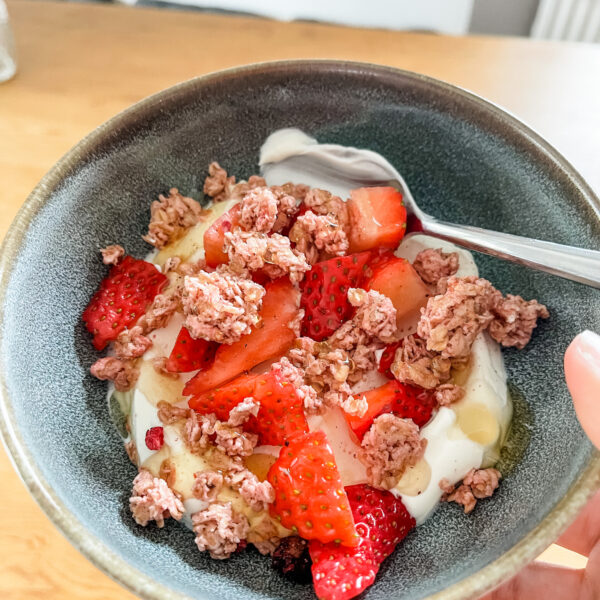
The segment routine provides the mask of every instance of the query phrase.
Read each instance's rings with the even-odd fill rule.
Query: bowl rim
[[[67,173],[117,129],[128,124],[129,119],[144,111],[153,109],[178,95],[222,80],[255,73],[268,73],[284,69],[293,73],[311,68],[331,73],[367,72],[374,76],[404,77],[434,87],[457,98],[478,104],[515,130],[555,164],[579,191],[600,220],[600,200],[573,166],[555,149],[531,128],[506,110],[474,93],[435,78],[406,70],[365,62],[323,59],[301,59],[254,63],[209,73],[182,82],[151,95],[130,106],[99,126],[87,135],[58,160],[32,191],[15,217],[0,247],[0,308],[4,305],[15,259],[23,245],[29,225]],[[53,491],[37,466],[19,431],[13,410],[4,373],[0,370],[0,435],[12,464],[34,499],[58,529],[78,551],[110,577],[132,592],[144,598],[155,600],[193,600],[190,596],[168,588],[123,560],[97,537],[89,532]],[[423,600],[464,600],[478,597],[512,576],[556,539],[574,519],[579,511],[600,485],[600,453],[595,450],[584,471],[543,520],[519,542],[493,561],[474,573]],[[0,350],[3,346],[4,316],[0,310]]]

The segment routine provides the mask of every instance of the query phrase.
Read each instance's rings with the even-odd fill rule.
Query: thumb
[[[582,427],[594,445],[600,449],[600,336],[590,331],[584,331],[575,337],[565,352],[564,363],[565,377],[569,391],[572,397],[576,413]]]

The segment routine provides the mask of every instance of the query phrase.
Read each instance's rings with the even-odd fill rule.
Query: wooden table
[[[380,63],[421,72],[469,89],[505,107],[539,131],[576,166],[596,190],[600,190],[600,46],[549,43],[507,38],[459,37],[353,29],[304,23],[284,24],[262,19],[218,16],[199,13],[100,5],[9,0],[8,4],[17,43],[19,70],[16,79],[0,86],[0,238],[34,185],[58,158],[90,130],[135,101],[182,80],[231,66],[274,59],[303,58],[340,58]],[[75,551],[37,507],[14,472],[5,453],[0,451],[1,508],[0,515],[0,596],[7,599],[41,598],[45,600],[133,598]],[[579,566],[582,561],[554,550],[548,557]]]

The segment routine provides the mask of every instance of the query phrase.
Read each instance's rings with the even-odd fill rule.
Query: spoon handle
[[[425,218],[421,222],[424,233],[453,242],[464,247],[546,272],[600,289],[600,251],[591,250],[544,241],[468,226],[447,223],[431,218]]]

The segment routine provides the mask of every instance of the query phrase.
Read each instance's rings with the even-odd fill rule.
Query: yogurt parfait
[[[173,188],[150,204],[150,223],[143,239],[154,248],[144,259],[130,257],[118,243],[100,250],[109,272],[82,315],[97,350],[108,352],[91,366],[92,375],[109,382],[108,405],[138,473],[133,480],[129,503],[133,519],[141,526],[162,526],[170,518],[185,523],[199,550],[220,561],[244,550],[269,555],[274,567],[292,580],[312,583],[319,599],[350,599],[372,584],[382,563],[411,530],[426,520],[441,502],[454,502],[468,513],[498,488],[502,475],[495,467],[513,415],[500,346],[525,348],[539,319],[550,316],[542,303],[501,292],[480,276],[471,253],[422,234],[405,235],[407,216],[401,193],[392,187],[344,189],[309,173],[263,168],[263,175],[238,181],[215,162],[209,166],[202,204]],[[260,162],[274,164],[295,144],[317,144],[299,133],[267,140]]]

